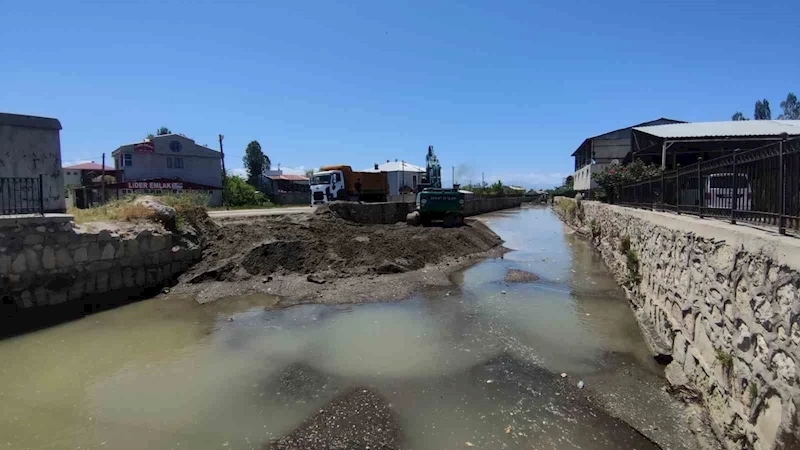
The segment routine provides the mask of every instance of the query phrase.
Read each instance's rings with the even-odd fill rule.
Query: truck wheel
[[[425,214],[421,214],[420,217],[420,222],[424,227],[430,226],[431,222],[431,219],[429,215]]]
[[[464,225],[464,217],[462,214],[458,214],[455,218],[455,225],[458,227],[460,227]]]
[[[456,221],[455,217],[449,215],[444,217],[443,222],[443,226],[447,228],[449,228],[453,227],[456,222]]]

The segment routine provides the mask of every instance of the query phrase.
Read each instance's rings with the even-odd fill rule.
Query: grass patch
[[[725,351],[721,349],[716,349],[716,358],[726,372],[726,373],[730,373],[733,367],[733,357],[730,353]]]
[[[68,213],[74,217],[74,221],[79,224],[84,223],[102,221],[126,221],[130,222],[155,220],[155,216],[152,210],[141,204],[135,202],[136,196],[127,196],[118,200],[112,200],[103,205],[86,209],[68,208]],[[196,216],[206,214],[207,208],[208,196],[203,194],[171,194],[173,195],[156,196],[155,198],[166,205],[175,208],[177,215],[177,224],[180,228],[188,218],[192,222]]]
[[[557,206],[568,220],[571,221],[575,219],[577,206],[575,201],[565,198],[560,198]]]

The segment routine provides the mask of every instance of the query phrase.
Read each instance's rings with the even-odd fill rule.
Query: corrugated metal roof
[[[299,181],[310,181],[307,177],[301,175],[287,174],[283,174],[279,175],[270,175],[266,177],[273,180]]]
[[[410,172],[426,172],[426,169],[419,166],[414,165],[407,162],[397,161],[393,161],[377,165],[379,166],[377,171],[373,168],[366,169],[365,171],[370,172],[403,172],[401,171]]]
[[[779,136],[784,133],[794,136],[800,135],[800,120],[749,120],[743,121],[699,122],[636,127],[635,130],[661,138],[670,139],[680,139],[722,137],[744,137],[767,136]]]

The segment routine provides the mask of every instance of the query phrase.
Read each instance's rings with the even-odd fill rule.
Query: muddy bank
[[[208,231],[203,259],[182,276],[179,291],[196,293],[201,304],[224,297],[251,292],[259,292],[283,297],[282,306],[300,303],[336,303],[400,299],[408,296],[419,287],[427,285],[449,285],[447,274],[488,256],[496,256],[502,253],[501,239],[482,222],[470,220],[461,228],[412,227],[402,223],[390,225],[361,225],[341,219],[324,209],[320,214],[222,220],[217,229]]]

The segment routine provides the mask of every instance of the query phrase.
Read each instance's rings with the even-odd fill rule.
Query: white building
[[[402,193],[409,193],[416,192],[417,186],[421,182],[426,172],[425,168],[411,164],[407,162],[395,160],[396,161],[388,161],[382,164],[377,164],[372,168],[365,170],[367,172],[387,172],[389,187],[389,195],[398,195]]]

